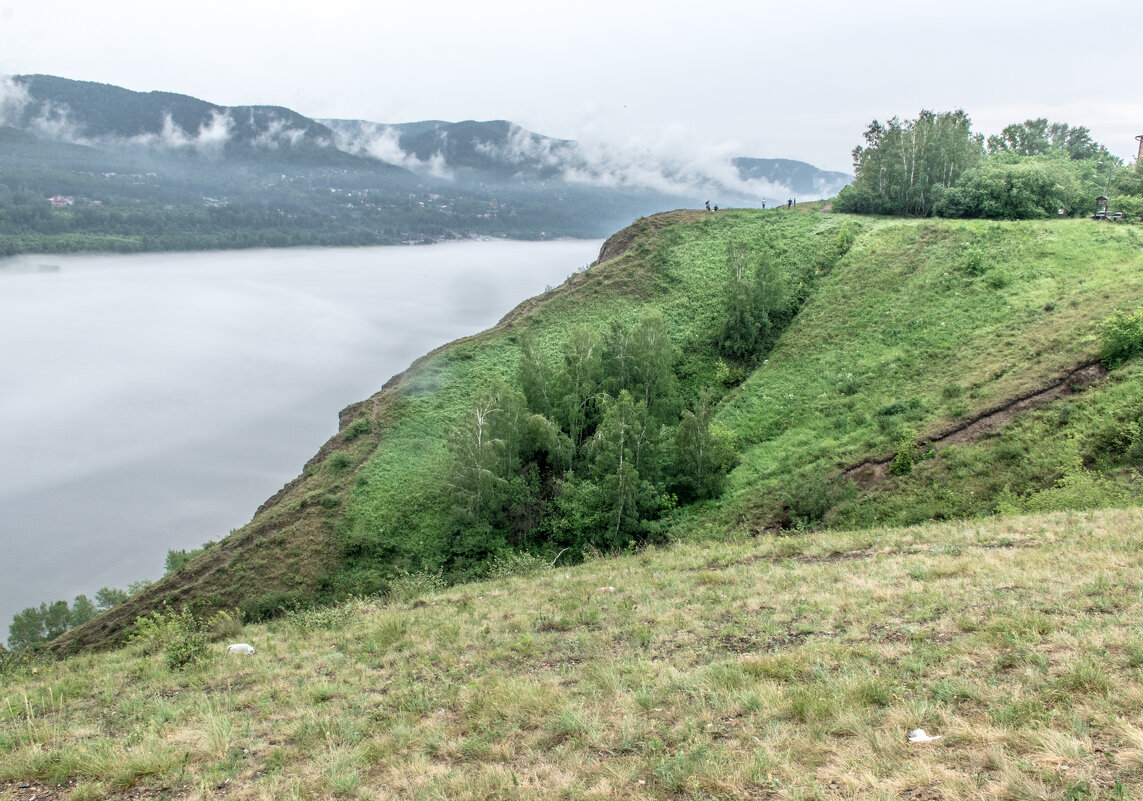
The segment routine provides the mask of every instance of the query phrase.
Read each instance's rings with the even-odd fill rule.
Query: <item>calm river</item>
[[[370,395],[419,356],[440,344],[490,327],[513,306],[591,263],[599,251],[600,241],[519,242],[485,241],[402,248],[264,250],[125,256],[39,256],[0,260],[0,635],[19,609],[40,604],[161,576],[167,550],[194,548],[247,522],[259,504],[300,472],[304,463],[336,429],[338,410]]]

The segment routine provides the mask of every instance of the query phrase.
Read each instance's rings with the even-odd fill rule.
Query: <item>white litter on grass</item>
[[[228,646],[227,653],[233,655],[254,655],[256,652],[254,647],[245,643],[236,643]]]
[[[603,592],[615,592],[616,588],[612,586],[606,586],[604,587],[600,587],[599,590]]]
[[[931,736],[921,727],[910,732],[907,737],[909,742],[930,742],[941,738],[941,735]]]

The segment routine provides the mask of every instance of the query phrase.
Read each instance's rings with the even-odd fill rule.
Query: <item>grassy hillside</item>
[[[1143,786],[1143,606],[1142,511],[1132,510],[1047,515],[808,535],[692,543],[444,589],[403,584],[388,599],[360,600],[228,631],[201,662],[176,673],[167,669],[160,643],[20,668],[0,677],[0,796],[10,799],[70,798],[647,799],[1129,799]],[[250,641],[259,652],[253,657],[224,657],[226,641]],[[941,740],[909,744],[905,734],[920,726]]]
[[[1107,357],[1117,332],[1143,348],[1143,239],[1137,229],[1078,221],[1011,223],[852,219],[811,206],[798,211],[674,213],[642,220],[608,240],[596,265],[512,311],[496,328],[429,353],[367,400],[342,411],[340,432],[244,527],[121,606],[53,643],[58,653],[125,642],[135,618],[170,603],[121,650],[51,662],[12,660],[0,675],[0,792],[6,798],[232,797],[237,798],[689,798],[1128,799],[1143,785],[1143,640],[1138,467],[1143,466],[1143,364]],[[449,438],[484,386],[517,383],[522,341],[557,363],[575,326],[636,325],[650,308],[660,313],[675,347],[679,402],[690,409],[710,389],[720,438],[737,445],[739,459],[720,497],[666,509],[648,530],[671,543],[609,556],[536,538],[486,564],[483,581],[454,567]],[[770,263],[784,286],[788,325],[752,365],[718,356],[727,264],[737,245]],[[240,605],[248,619],[216,618],[209,632],[175,611],[184,605],[203,614]],[[246,640],[259,650],[253,657],[225,657],[225,643]],[[941,739],[911,744],[904,735],[920,726]]]
[[[372,398],[343,410],[341,430],[290,485],[263,506],[252,522],[140,596],[56,643],[60,652],[121,638],[135,617],[163,601],[206,609],[240,606],[255,618],[301,603],[383,591],[409,576],[451,576],[448,431],[459,424],[480,389],[497,379],[515,384],[524,332],[555,363],[576,324],[605,329],[614,319],[633,325],[648,308],[660,311],[680,356],[675,368],[682,405],[692,409],[704,387],[714,391],[717,425],[739,447],[741,459],[722,498],[672,510],[656,524],[665,537],[712,538],[796,529],[865,527],[1028,511],[1134,505],[1139,497],[1136,468],[1143,464],[1143,381],[1133,361],[1109,374],[1097,363],[1103,326],[1116,310],[1135,311],[1143,299],[1143,238],[1135,228],[1066,221],[1019,223],[854,219],[807,205],[799,211],[678,212],[642,220],[607,241],[597,265],[513,311],[496,328],[430,353]],[[797,316],[753,371],[719,358],[717,344],[729,243],[764,253],[785,277]],[[528,541],[530,552],[550,562],[560,543]],[[582,558],[573,550],[561,564]]]
[[[768,360],[728,402],[722,417],[747,443],[743,464],[735,473],[730,509],[764,527],[792,477],[808,482],[815,474],[892,456],[903,435],[917,443],[936,438],[1053,383],[1097,359],[1101,325],[1117,310],[1135,311],[1143,297],[1143,238],[1136,229],[1106,230],[1077,221],[1057,223],[941,223],[911,221],[880,224],[860,238],[803,309]],[[1065,399],[1000,436],[931,454],[926,447],[913,453],[919,468],[907,477],[888,479],[825,516],[840,525],[920,521],[991,513],[1009,492],[1035,504],[1034,496],[1056,485],[1078,453],[1093,467],[1104,449],[1092,440],[1101,424],[1090,418],[1110,413],[1118,426],[1143,412],[1137,371],[1127,370],[1083,398]],[[1112,459],[1099,465],[1110,471],[1123,466]],[[1119,497],[1110,488],[1105,503]]]

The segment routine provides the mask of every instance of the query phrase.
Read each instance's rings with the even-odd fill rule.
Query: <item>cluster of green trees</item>
[[[128,590],[105,587],[96,592],[94,602],[84,594],[78,595],[70,605],[64,600],[42,603],[37,607],[29,607],[15,614],[9,627],[8,646],[15,651],[49,641],[90,620],[100,613],[124,602],[132,595],[141,591],[151,584],[148,580],[130,584]]]
[[[454,463],[446,484],[454,507],[449,535],[451,569],[461,572],[477,569],[497,554],[513,547],[550,552],[566,547],[577,553],[590,546],[607,551],[656,539],[658,518],[677,504],[716,497],[737,457],[731,434],[712,424],[712,403],[705,393],[691,409],[681,409],[675,374],[676,351],[660,312],[648,311],[634,328],[614,320],[604,334],[584,325],[576,327],[553,364],[530,337],[522,337],[518,390],[502,383],[483,390],[448,440]]]
[[[765,251],[757,251],[742,243],[730,243],[727,248],[722,324],[718,342],[719,351],[723,356],[741,363],[749,363],[760,353],[768,351],[795,313],[797,299],[791,296],[786,276]]]
[[[81,593],[70,605],[64,600],[41,603],[39,607],[29,607],[14,615],[9,628],[8,646],[14,651],[49,641],[90,620],[100,613],[120,604],[150,586],[151,581],[141,580],[130,584],[126,590],[105,586],[96,592],[94,602]],[[190,560],[215,545],[215,541],[209,541],[197,549],[169,550],[165,560],[165,575],[181,571]]]
[[[1137,192],[1120,160],[1091,138],[1089,130],[1039,118],[1009,125],[1000,134],[987,138],[972,132],[970,120],[963,110],[941,113],[924,110],[917,119],[902,121],[895,117],[883,124],[874,120],[864,132],[864,143],[853,150],[856,181],[841,191],[834,208],[853,213],[999,219],[1032,219],[1058,216],[1061,210],[1067,216],[1088,215],[1097,209],[1097,199],[1115,189],[1113,206],[1135,215],[1142,209]]]

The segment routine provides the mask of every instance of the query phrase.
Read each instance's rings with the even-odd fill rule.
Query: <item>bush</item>
[[[141,644],[148,651],[163,649],[168,669],[181,670],[198,662],[207,655],[208,624],[185,608],[177,613],[169,609],[153,611],[150,615],[137,618],[135,622],[135,632],[131,637],[132,642]]]
[[[550,565],[547,560],[531,553],[518,551],[509,551],[495,555],[489,571],[490,578],[499,579],[520,575],[527,575],[548,569]]]
[[[342,436],[343,441],[347,443],[352,441],[361,436],[371,433],[372,429],[371,421],[367,418],[358,418],[347,428]]]
[[[435,593],[444,589],[447,585],[442,572],[438,571],[434,573],[425,572],[412,574],[405,572],[393,579],[390,584],[388,593],[390,600],[401,602],[413,600],[423,595]]]
[[[243,619],[254,622],[260,622],[274,618],[292,610],[296,610],[305,606],[304,598],[300,593],[277,590],[266,593],[255,599],[245,599],[238,606]]]
[[[37,669],[43,663],[47,663],[51,661],[50,657],[44,656],[40,649],[30,648],[24,648],[9,650],[0,643],[0,676],[13,676],[25,674]]]
[[[1100,359],[1108,369],[1115,369],[1143,351],[1143,310],[1130,315],[1120,311],[1102,325],[1102,341],[1100,349]]]
[[[907,428],[899,437],[895,447],[895,452],[889,467],[889,472],[894,475],[901,476],[909,474],[914,466],[914,441],[915,433]]]
[[[205,622],[211,640],[216,641],[227,639],[235,639],[239,637],[243,629],[242,614],[236,610],[234,614],[221,609]]]
[[[781,494],[783,503],[794,524],[798,526],[811,526],[821,521],[830,510],[839,504],[850,500],[857,495],[856,485],[850,480],[830,476],[826,471],[816,471]]]
[[[330,455],[326,462],[326,466],[334,473],[339,473],[349,468],[352,464],[352,460],[348,454],[342,451],[337,451]]]
[[[180,572],[193,557],[203,552],[203,548],[188,551],[184,549],[178,550],[172,549],[168,551],[165,562],[165,575]]]

